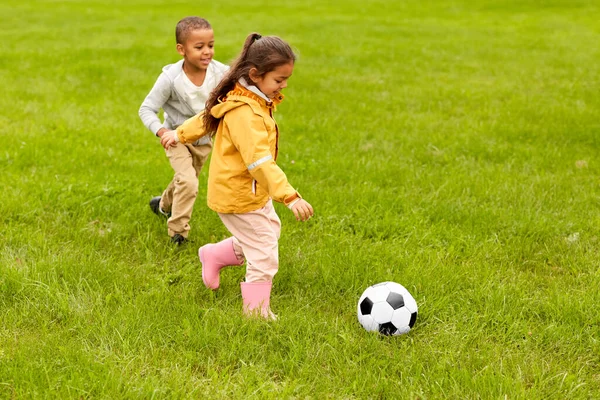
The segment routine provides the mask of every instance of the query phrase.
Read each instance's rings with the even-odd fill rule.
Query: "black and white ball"
[[[395,282],[383,282],[369,287],[364,291],[358,302],[357,312],[359,321],[364,328],[368,331],[377,331],[384,335],[400,335],[409,332],[416,322],[418,310],[417,303],[405,287]]]

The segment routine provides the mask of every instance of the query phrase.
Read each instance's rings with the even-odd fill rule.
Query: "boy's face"
[[[177,50],[181,56],[183,56],[186,64],[200,70],[206,70],[208,67],[214,55],[214,33],[212,29],[197,29],[190,31],[183,44],[179,43],[177,45]]]
[[[265,95],[271,99],[275,98],[283,89],[287,87],[287,82],[293,73],[294,63],[292,62],[280,66],[260,77],[255,76],[257,70],[253,67],[250,71],[250,77],[254,83]]]

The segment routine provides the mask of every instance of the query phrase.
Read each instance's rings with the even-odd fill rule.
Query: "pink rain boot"
[[[241,282],[241,290],[243,302],[243,312],[248,316],[258,316],[265,319],[276,320],[277,316],[270,310],[270,295],[272,286],[272,282],[256,282],[252,283],[246,282]]]
[[[202,275],[203,281],[206,287],[213,290],[218,289],[220,283],[219,274],[220,271],[223,267],[243,264],[243,260],[239,260],[236,255],[233,246],[233,238],[231,237],[215,244],[208,244],[200,247],[198,253],[202,267]]]

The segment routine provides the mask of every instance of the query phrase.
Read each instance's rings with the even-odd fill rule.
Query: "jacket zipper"
[[[275,156],[274,158],[275,162],[277,160],[278,152],[278,147],[279,133],[278,126],[276,122],[273,117],[273,110],[271,107],[269,110],[270,116],[273,120],[275,124],[276,134]]]

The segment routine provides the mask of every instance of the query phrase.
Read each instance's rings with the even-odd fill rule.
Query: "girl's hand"
[[[303,199],[301,199],[294,203],[291,209],[295,216],[298,221],[305,221],[309,219],[315,213],[311,205]]]
[[[173,131],[168,131],[164,133],[161,137],[161,144],[164,148],[166,150],[170,147],[176,145],[178,141],[177,140],[177,134],[176,130],[171,130]]]

